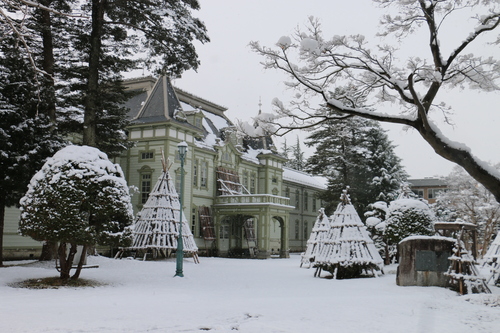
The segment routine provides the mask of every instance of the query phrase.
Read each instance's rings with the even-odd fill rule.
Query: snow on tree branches
[[[459,88],[479,89],[485,91],[499,91],[500,84],[499,60],[492,56],[481,56],[472,52],[472,48],[482,41],[490,42],[491,54],[498,54],[496,46],[500,41],[497,31],[500,24],[500,5],[498,1],[456,0],[433,1],[377,0],[381,7],[398,10],[396,15],[387,14],[382,17],[380,36],[390,36],[395,38],[393,45],[374,42],[362,35],[334,36],[325,39],[319,20],[311,16],[305,29],[298,29],[293,37],[281,37],[275,47],[265,47],[256,42],[250,42],[252,49],[264,58],[263,65],[265,69],[277,69],[287,74],[291,79],[286,85],[296,91],[295,97],[286,105],[277,99],[274,104],[277,115],[271,122],[278,127],[277,134],[283,135],[295,129],[308,129],[320,125],[328,120],[355,116],[407,126],[417,130],[422,137],[440,156],[461,166],[473,177],[482,184],[500,201],[500,173],[475,157],[465,145],[449,140],[436,124],[436,115],[449,112],[449,108],[443,100],[439,100],[441,90]],[[402,60],[397,45],[404,45],[403,38],[422,29],[428,36],[420,48],[428,51],[420,57],[412,55]],[[446,33],[457,33],[455,27],[460,25],[469,30],[454,44],[446,48],[442,45],[448,41]],[[347,88],[345,97],[339,98],[333,92],[339,88]],[[368,102],[362,107],[356,102],[361,96]],[[415,45],[408,44],[408,52],[416,49]],[[312,102],[316,96],[320,100],[316,103]],[[466,12],[468,16],[464,19],[461,14]]]
[[[128,187],[119,165],[111,163],[105,154],[94,148],[86,146],[76,146],[70,145],[60,150],[52,157],[48,159],[40,171],[33,176],[27,192],[20,202],[21,216],[19,230],[22,235],[29,236],[38,241],[46,241],[59,242],[59,257],[61,264],[61,279],[69,278],[69,273],[77,246],[82,244],[85,248],[96,244],[117,246],[130,244],[131,238],[131,233],[127,226],[133,221],[133,214]],[[66,257],[66,244],[71,246],[69,253]],[[79,273],[78,269],[74,277],[78,278]]]

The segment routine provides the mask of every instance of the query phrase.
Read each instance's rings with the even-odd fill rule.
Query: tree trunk
[[[56,121],[56,107],[55,100],[56,102],[54,82],[54,62],[52,27],[51,13],[45,9],[40,11],[42,31],[43,55],[42,67],[45,72],[44,77],[45,77],[44,86],[45,86],[44,93],[45,95],[43,99],[46,104],[46,108],[45,112],[54,125]],[[50,7],[52,0],[44,0],[40,3],[46,7]]]
[[[92,29],[90,37],[89,65],[89,69],[87,81],[87,93],[85,101],[85,108],[83,134],[83,144],[86,145],[96,147],[96,123],[97,117],[96,117],[99,105],[98,101],[99,79],[99,70],[101,47],[102,30],[104,22],[104,9],[107,2],[106,0],[92,0]]]
[[[3,240],[4,230],[5,210],[5,196],[1,195],[0,196],[0,267],[4,266],[3,265]]]
[[[52,260],[56,258],[57,248],[57,243],[49,241],[45,241],[43,245],[41,254],[39,258],[39,261],[48,261]]]
[[[384,257],[384,265],[390,265],[391,263],[390,248],[386,241],[384,244],[385,259]]]
[[[75,280],[79,278],[81,271],[87,255],[87,250],[88,246],[86,245],[84,245],[82,250],[79,262],[75,273],[72,277],[73,280]]]
[[[66,280],[70,278],[70,272],[73,263],[74,257],[77,251],[77,245],[71,242],[71,246],[68,254],[66,254],[67,250],[67,244],[65,243],[60,243],[58,250],[59,257],[60,263],[60,277],[62,280]]]

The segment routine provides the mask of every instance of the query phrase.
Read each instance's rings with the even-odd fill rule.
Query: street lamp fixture
[[[183,246],[182,225],[182,221],[184,190],[184,161],[188,150],[188,146],[186,142],[182,140],[177,146],[179,154],[179,158],[181,162],[181,172],[179,200],[180,202],[180,212],[179,231],[177,243],[176,258],[176,271],[175,276],[183,277]]]

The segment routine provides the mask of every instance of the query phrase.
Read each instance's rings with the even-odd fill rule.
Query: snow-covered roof
[[[220,116],[205,110],[202,110],[203,115],[208,119],[212,122],[211,123],[216,127],[214,128],[221,129],[234,126],[229,120],[224,117]]]
[[[323,190],[327,189],[327,180],[325,177],[317,176],[313,176],[307,173],[300,171],[284,167],[283,170],[283,180],[298,183],[300,183],[304,185],[309,186]]]
[[[436,178],[424,178],[422,179],[410,179],[409,178],[408,183],[410,183],[412,187],[426,187],[447,186],[447,184],[442,179]]]
[[[226,108],[193,95],[173,86],[167,78],[161,76],[153,86],[151,77],[147,83],[152,89],[149,93],[144,90],[144,80],[137,80],[142,85],[134,86],[132,80],[128,80],[131,89],[139,92],[124,105],[130,109],[128,116],[136,123],[146,123],[164,121],[185,121],[176,117],[177,112],[186,113],[201,112],[204,116],[201,123],[203,133],[195,142],[196,146],[206,149],[215,150],[215,146],[224,144],[223,135],[224,129],[235,128],[234,124],[224,115]],[[241,157],[245,160],[254,163],[259,164],[258,154],[277,154],[273,150],[274,145],[270,136],[254,138],[246,138],[242,144],[243,148]],[[312,176],[304,172],[285,168],[283,176],[284,180],[301,184],[323,190],[327,188],[327,181],[325,177]],[[196,127],[186,122],[186,125]]]

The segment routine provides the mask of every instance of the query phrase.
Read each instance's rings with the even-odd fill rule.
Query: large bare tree
[[[373,47],[364,36],[334,36],[328,40],[324,38],[319,21],[311,17],[305,30],[297,29],[295,36],[282,36],[274,48],[262,46],[257,42],[251,42],[252,49],[263,56],[265,68],[277,69],[287,73],[293,78],[287,85],[298,91],[288,107],[275,98],[274,104],[277,115],[271,121],[278,135],[283,135],[292,130],[315,127],[333,118],[357,116],[384,122],[400,124],[416,129],[421,136],[440,156],[461,166],[475,179],[484,186],[500,201],[500,173],[474,156],[464,145],[453,142],[444,136],[432,117],[438,112],[448,113],[450,108],[436,98],[444,88],[470,88],[490,91],[499,89],[500,62],[493,57],[484,57],[473,54],[474,46],[489,36],[492,55],[498,52],[499,37],[497,32],[500,21],[500,2],[491,0],[373,0],[382,7],[397,14],[387,14],[382,17],[380,36],[393,41],[392,45],[377,45]],[[428,35],[428,41],[420,47],[428,50],[427,57],[410,56],[404,61],[397,59],[398,51],[395,46],[423,28]],[[474,26],[448,54],[440,44],[451,33],[465,22],[475,22]],[[355,103],[362,95],[372,104],[367,107],[361,107]],[[391,113],[384,107],[385,103],[399,104],[398,111]],[[340,98],[333,93],[337,87],[347,87],[345,96]],[[468,20],[463,21],[464,13],[470,13]],[[314,105],[315,96],[321,99]]]

